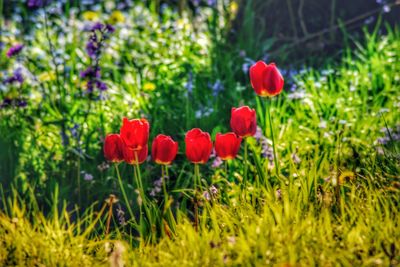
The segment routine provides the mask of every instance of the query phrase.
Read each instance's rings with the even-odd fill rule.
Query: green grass
[[[49,266],[66,264],[70,266],[78,265],[83,262],[88,266],[95,266],[113,261],[122,261],[115,253],[122,251],[122,257],[128,266],[167,266],[176,265],[191,266],[256,265],[301,266],[320,265],[327,266],[331,265],[358,266],[397,265],[399,261],[399,228],[398,193],[376,188],[371,189],[368,184],[359,185],[363,181],[355,181],[341,188],[345,191],[337,200],[331,191],[320,192],[315,200],[311,201],[308,192],[302,186],[290,185],[282,190],[281,197],[277,197],[274,191],[262,191],[262,202],[255,208],[251,202],[238,202],[236,198],[231,199],[229,203],[221,203],[219,196],[211,203],[203,203],[200,231],[196,232],[191,222],[182,214],[177,229],[177,234],[172,238],[162,238],[157,245],[140,244],[138,248],[132,248],[128,243],[115,240],[122,240],[124,234],[118,231],[105,238],[100,226],[98,231],[88,226],[84,232],[78,228],[84,224],[91,225],[94,215],[83,216],[78,222],[72,223],[69,215],[65,211],[57,217],[44,218],[40,213],[34,213],[33,221],[27,220],[21,210],[15,204],[12,217],[2,215],[0,221],[0,233],[2,245],[0,251],[0,263],[5,266],[17,263],[22,266],[30,266],[34,263]],[[374,179],[387,177],[365,177],[364,179]],[[115,244],[117,252],[112,249]]]
[[[321,69],[305,68],[293,77],[296,90],[288,90],[267,102],[256,97],[241,66],[246,60],[238,54],[241,49],[253,50],[250,56],[261,57],[262,40],[244,37],[233,45],[222,40],[229,26],[229,14],[222,13],[225,22],[218,26],[217,9],[204,9],[205,18],[194,26],[170,10],[160,17],[140,5],[126,13],[127,23],[116,27],[119,38],[112,36],[100,62],[109,89],[105,100],[97,101],[79,93],[84,90],[78,73],[91,63],[82,50],[88,37],[79,31],[80,20],[72,18],[66,34],[74,42],[58,43],[55,38],[51,40],[67,54],[66,66],[59,69],[63,89],[54,78],[36,83],[31,78],[20,88],[10,86],[1,91],[0,99],[17,94],[29,96],[28,108],[0,109],[0,147],[0,266],[7,266],[129,266],[337,266],[396,266],[400,264],[399,200],[400,100],[400,31],[389,27],[385,35],[366,31],[364,40],[354,42],[354,48],[344,48],[341,61]],[[158,133],[168,133],[180,142],[180,151],[176,160],[169,169],[168,192],[170,199],[166,204],[161,192],[152,196],[151,192],[160,176],[160,168],[150,161],[140,166],[146,199],[139,200],[133,167],[123,163],[118,166],[128,201],[123,197],[115,166],[103,169],[102,139],[106,133],[117,132],[123,116],[148,118],[151,126],[151,139]],[[254,107],[264,136],[259,140],[249,138],[248,181],[244,184],[243,147],[236,160],[215,168],[208,164],[200,167],[204,190],[193,191],[193,166],[185,160],[183,136],[191,127],[200,126],[214,136],[219,131],[229,131],[230,107],[244,104]],[[32,44],[20,61],[38,78],[40,74],[54,71],[45,30],[34,31]],[[270,125],[265,115],[266,105],[270,105],[280,172],[276,173],[271,151]],[[208,84],[219,81],[225,86],[218,96],[214,96]],[[203,191],[213,185],[219,191],[209,200],[203,196]],[[59,30],[58,19],[53,18],[48,29],[53,33]],[[10,72],[18,62],[10,60],[0,64]],[[193,77],[193,92],[188,93],[185,85],[190,79],[189,71]],[[154,83],[156,90],[145,91],[145,83]],[[109,194],[115,194],[119,201],[110,205]],[[61,134],[68,136],[69,144],[63,146]],[[79,139],[70,130],[78,124]],[[85,181],[84,172],[94,176],[92,181]],[[201,116],[195,116],[200,109],[209,110]],[[191,36],[204,42],[200,45],[192,41]],[[160,29],[160,18],[167,29]],[[200,218],[196,224],[196,208]]]

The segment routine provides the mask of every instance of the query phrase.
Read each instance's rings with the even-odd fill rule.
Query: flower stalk
[[[124,198],[125,203],[132,220],[136,223],[136,221],[134,215],[130,206],[129,201],[124,188],[123,185],[119,170],[118,165],[119,164],[114,164],[115,169],[116,171],[119,184],[122,194]]]
[[[272,141],[273,148],[274,162],[276,174],[279,179],[280,171],[279,165],[278,163],[278,159],[277,155],[275,138],[274,133],[273,125],[271,115],[271,111],[272,99],[270,98],[266,100],[266,118],[268,118],[269,129]],[[267,123],[266,126],[265,132],[267,133],[268,129]]]

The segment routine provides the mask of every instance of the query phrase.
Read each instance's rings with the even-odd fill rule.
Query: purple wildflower
[[[0,108],[5,108],[9,106],[11,106],[12,102],[12,99],[7,97],[8,98],[3,99],[3,101],[0,105]]]
[[[92,67],[89,67],[85,70],[80,72],[80,77],[83,78],[100,78],[101,76],[100,70],[99,66],[95,71]]]
[[[259,143],[260,139],[264,138],[261,127],[257,126],[256,132],[254,136]]]
[[[188,76],[188,80],[185,85],[185,86],[187,90],[188,94],[192,94],[193,90],[193,73],[190,71],[189,70]]]
[[[99,46],[98,46],[97,42],[93,42],[91,39],[87,44],[86,46],[86,50],[88,54],[91,58],[95,58],[96,57],[99,50]]]
[[[108,24],[106,24],[106,30],[110,33],[112,33],[116,30],[115,29],[112,25]]]
[[[108,89],[106,84],[105,83],[100,81],[96,81],[96,85],[97,89],[99,89],[101,91],[106,91]]]
[[[22,50],[24,47],[24,45],[22,44],[16,44],[9,48],[9,49],[6,54],[8,58],[18,55]]]
[[[97,30],[101,31],[104,27],[104,24],[100,23],[101,22],[96,22],[93,26],[92,24],[91,31],[95,31]]]
[[[76,139],[80,138],[79,137],[79,124],[76,124],[76,122],[72,128],[70,128],[70,130],[71,136],[75,138]]]
[[[92,181],[93,179],[93,175],[89,173],[84,173],[84,180],[87,181]]]
[[[383,7],[383,11],[384,13],[388,13],[392,10],[391,9],[389,5],[384,5]]]
[[[208,191],[204,191],[203,194],[204,199],[208,201],[212,200],[211,199],[210,193]]]
[[[154,197],[160,193],[162,189],[162,180],[163,182],[162,178],[160,178],[156,180],[153,183],[154,187],[151,190],[149,194],[150,194],[150,196]]]
[[[223,162],[220,157],[216,157],[213,162],[212,164],[212,168],[217,168],[223,164]]]
[[[21,107],[22,108],[27,106],[27,101],[23,99],[17,99],[16,104],[17,107]]]
[[[86,45],[86,51],[90,58],[92,58],[93,65],[88,67],[86,70],[80,72],[80,78],[88,80],[86,85],[88,93],[92,93],[95,87],[101,92],[107,90],[108,88],[106,84],[100,80],[101,76],[99,64],[99,61],[104,43],[109,37],[109,33],[115,32],[115,28],[110,25],[97,22],[90,27],[91,34],[90,34],[88,42]],[[100,99],[104,98],[101,94]]]
[[[120,204],[118,204],[117,213],[118,220],[120,225],[125,226],[126,224],[125,217],[125,213],[122,208]]]
[[[94,88],[93,83],[93,81],[89,80],[86,85],[86,88],[89,93],[92,93]]]
[[[208,0],[207,2],[208,6],[213,7],[215,6],[217,1],[215,0]]]
[[[69,144],[69,138],[67,134],[66,134],[64,130],[60,130],[60,134],[62,143],[64,147],[67,147]]]
[[[218,190],[213,184],[209,189],[212,195],[214,195],[214,196],[218,194]]]
[[[242,66],[242,71],[246,74],[248,73],[249,69],[255,62],[255,61],[250,58],[245,58],[245,62]]]
[[[255,137],[259,145],[261,145],[261,151],[263,158],[265,158],[267,159],[269,163],[269,167],[272,168],[274,165],[274,157],[273,148],[270,144],[271,141],[264,136],[260,127],[257,127],[257,131],[256,132]]]
[[[24,82],[24,78],[22,74],[22,70],[21,68],[17,68],[14,72],[13,75],[4,80],[4,84],[11,84],[15,82],[22,84]]]
[[[218,96],[218,95],[224,88],[224,87],[220,80],[218,80],[211,86],[212,90],[212,93],[214,97]]]
[[[30,8],[39,8],[44,6],[46,1],[40,0],[28,0],[27,2],[27,6]]]

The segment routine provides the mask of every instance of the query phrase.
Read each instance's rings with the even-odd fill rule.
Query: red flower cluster
[[[103,151],[106,159],[113,162],[119,162],[124,161],[130,164],[140,164],[144,162],[148,154],[149,124],[146,119],[137,119],[129,120],[124,117],[122,126],[120,130],[120,134],[110,134],[106,136]],[[243,106],[238,108],[232,108],[230,124],[232,131],[225,134],[217,133],[215,143],[216,154],[223,160],[229,160],[235,158],[240,148],[242,138],[253,136],[256,132],[257,124],[255,110],[247,106]],[[250,76],[251,84],[257,94],[261,96],[273,96],[278,94],[283,90],[284,81],[282,76],[274,63],[267,65],[264,61],[259,61],[250,68]],[[194,128],[186,133],[185,140],[186,148],[185,152],[189,161],[196,164],[203,164],[207,162],[211,154],[213,146],[209,133],[205,132],[198,128]],[[173,140],[170,136],[160,134],[153,140],[152,147],[152,158],[157,164],[170,165],[176,156],[178,151],[178,143]]]
[[[148,155],[148,142],[150,125],[146,119],[137,119],[129,120],[124,117],[122,126],[120,130],[120,134],[110,134],[106,136],[103,149],[105,158],[110,161],[115,162],[119,162],[124,161],[129,164],[140,164],[144,162]],[[155,163],[169,165],[174,159],[178,150],[178,143],[173,141],[171,137],[160,134],[154,140],[152,146],[152,157]]]
[[[139,119],[129,120],[126,118],[123,119],[123,124],[120,130],[120,134],[110,134],[106,136],[103,149],[105,158],[113,162],[119,162],[124,161],[130,164],[143,163],[147,157],[148,151],[149,123],[144,119]]]

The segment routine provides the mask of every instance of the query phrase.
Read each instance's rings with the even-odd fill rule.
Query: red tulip
[[[274,63],[267,65],[264,61],[259,61],[252,66],[251,65],[250,72],[250,78],[251,84],[256,93],[257,94],[262,97],[270,96],[274,96],[278,94],[282,91],[284,84],[284,80],[281,74],[278,69]]]
[[[254,109],[251,109],[247,106],[241,106],[243,107],[236,108],[232,108],[231,113],[231,117],[230,124],[231,128],[238,136],[243,137],[253,136],[256,132],[257,126],[256,117],[256,113]]]
[[[138,119],[128,120],[127,118],[123,118],[123,124],[120,130],[120,135],[125,145],[132,150],[141,150],[145,146],[147,146],[149,135],[149,129],[150,127],[148,121],[145,119]]]
[[[199,128],[194,128],[186,133],[185,139],[186,149],[186,155],[189,161],[193,163],[198,163],[203,164],[207,162],[210,156],[212,149],[212,142],[209,133],[201,131]]]
[[[178,149],[178,142],[176,142],[169,136],[164,135],[159,133],[153,141],[152,146],[152,156],[153,160],[158,164],[160,164],[169,165],[175,159]]]
[[[118,162],[123,161],[123,154],[122,150],[124,145],[120,135],[116,134],[108,134],[105,139],[104,142],[103,150],[105,158],[110,161],[114,162]]]
[[[225,134],[217,133],[215,143],[215,148],[217,156],[221,158],[223,160],[227,160],[234,159],[239,151],[242,139],[242,138],[237,136],[235,133],[231,132]]]
[[[123,148],[123,153],[124,161],[129,164],[133,164],[131,165],[137,164],[137,159],[139,164],[143,163],[146,159],[148,154],[148,146],[146,145],[139,150],[133,150],[128,147],[129,146],[124,145]]]

